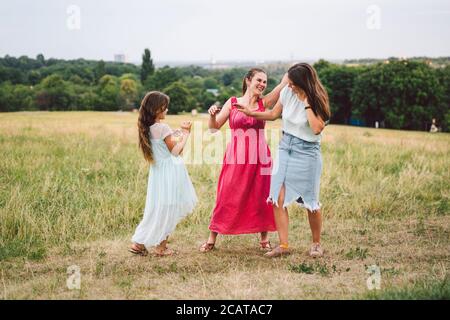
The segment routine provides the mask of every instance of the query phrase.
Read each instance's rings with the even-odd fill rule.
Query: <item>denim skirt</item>
[[[319,195],[320,187],[320,179],[322,168],[322,162],[320,142],[309,142],[301,139],[288,133],[284,132],[278,148],[278,155],[272,171],[270,193],[267,201],[278,207],[278,199],[281,187],[285,184],[285,197],[283,207],[286,207],[295,201],[300,206],[312,211],[320,209]]]

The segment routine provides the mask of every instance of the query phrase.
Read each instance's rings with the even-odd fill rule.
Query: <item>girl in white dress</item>
[[[173,232],[178,222],[188,214],[192,212],[197,202],[197,197],[184,163],[180,155],[190,133],[191,122],[183,122],[180,130],[172,131],[168,125],[161,122],[167,113],[169,102],[169,97],[161,92],[153,91],[146,94],[141,103],[138,120],[139,138],[139,144],[145,158],[150,164],[147,193],[143,219],[137,227],[132,239],[133,243],[129,251],[135,254],[144,255],[148,253],[147,248],[154,247],[155,254],[161,256],[171,255],[175,252],[167,247],[168,236]]]

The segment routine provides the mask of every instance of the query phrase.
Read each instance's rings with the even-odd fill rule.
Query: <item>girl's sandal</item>
[[[154,254],[159,257],[168,256],[172,256],[177,254],[177,252],[169,248],[165,248],[163,251],[159,251],[155,249]]]
[[[272,258],[280,257],[284,255],[289,255],[290,253],[291,252],[287,249],[283,249],[279,246],[278,246],[272,250],[271,251],[264,254],[265,257]]]
[[[265,240],[267,241],[260,241],[260,250],[263,251],[268,251],[272,250],[272,248],[271,244],[269,240]]]
[[[215,243],[210,243],[206,242],[204,243],[203,243],[199,249],[200,252],[204,253],[214,250],[215,246]]]
[[[139,246],[138,244],[134,243],[129,249],[128,251],[134,254],[142,256],[147,256],[148,252],[145,246]]]

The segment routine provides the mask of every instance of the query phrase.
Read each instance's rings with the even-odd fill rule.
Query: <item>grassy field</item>
[[[321,198],[324,220],[323,238],[324,258],[313,261],[306,253],[310,244],[310,232],[305,211],[294,206],[290,207],[290,241],[294,251],[291,256],[273,260],[266,259],[258,249],[258,235],[224,236],[219,238],[216,251],[206,255],[199,253],[196,248],[207,238],[210,214],[213,207],[220,165],[189,164],[188,169],[200,200],[195,212],[180,224],[171,238],[170,245],[180,253],[176,256],[164,258],[131,256],[127,251],[133,231],[142,216],[148,175],[148,168],[137,146],[136,114],[125,113],[71,112],[0,113],[0,298],[7,299],[263,299],[345,299],[450,298],[450,135],[338,126],[330,126],[325,129],[322,147],[324,167],[321,183]],[[369,291],[366,284],[367,267],[374,264],[381,268],[381,290]],[[78,265],[81,271],[81,290],[69,290],[66,285],[67,267]],[[190,116],[169,116],[167,121],[173,128],[186,118],[206,123],[207,117],[200,115],[194,118]],[[268,128],[280,128],[278,121],[268,124]],[[274,154],[277,143],[274,139],[271,145]],[[271,234],[272,243],[277,243],[276,234]]]

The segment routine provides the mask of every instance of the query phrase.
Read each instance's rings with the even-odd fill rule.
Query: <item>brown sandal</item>
[[[140,245],[136,243],[133,243],[131,247],[130,247],[128,251],[134,254],[142,256],[146,256],[148,253],[148,252],[144,245]]]
[[[272,258],[280,257],[284,255],[289,255],[290,253],[291,252],[287,249],[283,249],[279,246],[278,246],[272,250],[271,251],[264,254],[265,257]]]
[[[154,254],[159,257],[168,256],[172,256],[177,254],[177,252],[171,249],[166,247],[164,250],[160,251],[159,251],[155,249]]]
[[[215,246],[215,243],[210,243],[206,242],[204,243],[203,243],[199,249],[199,251],[204,253],[214,250]]]

